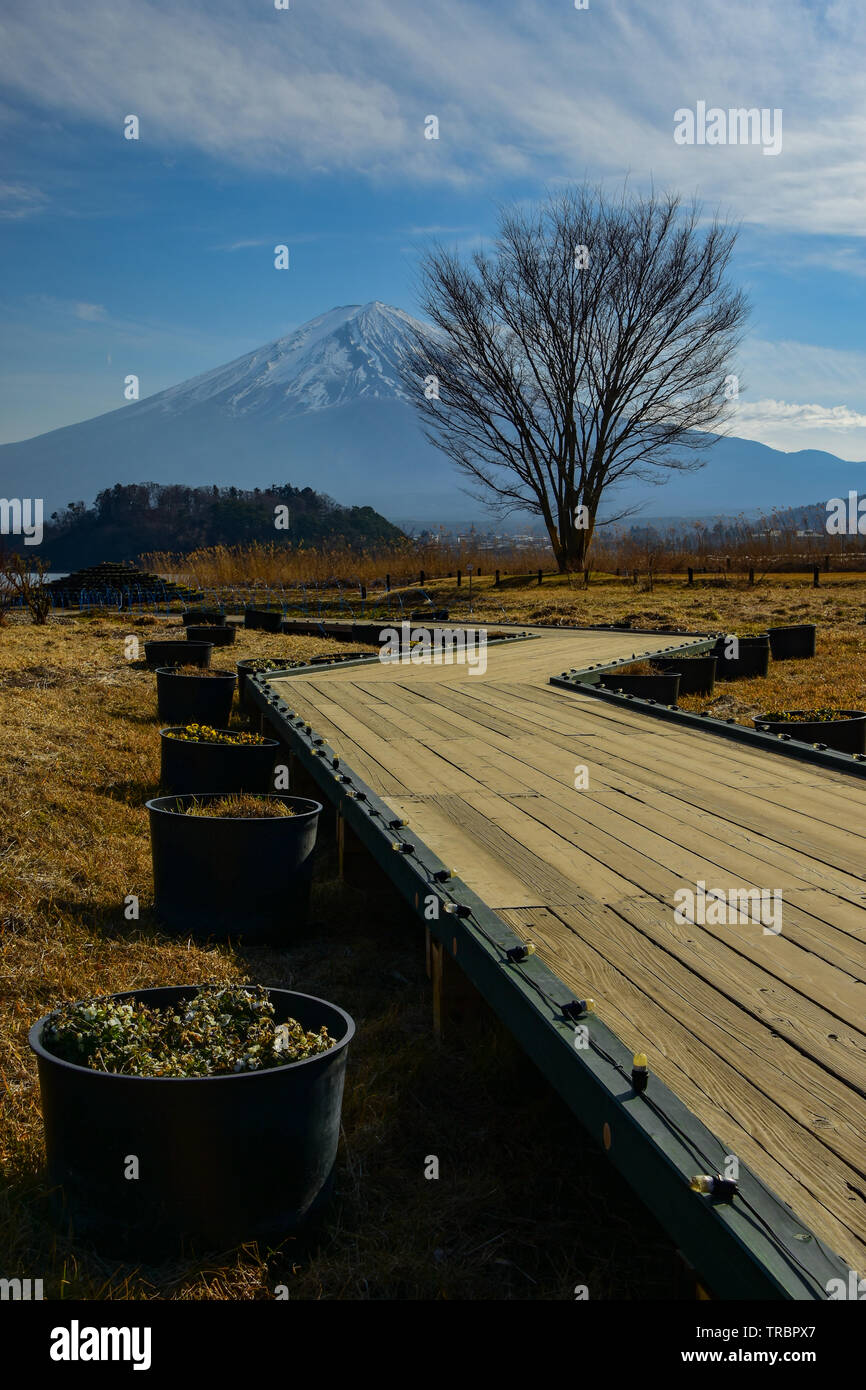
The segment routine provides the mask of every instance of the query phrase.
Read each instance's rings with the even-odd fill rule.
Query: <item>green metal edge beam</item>
[[[847,1266],[798,1221],[793,1211],[741,1162],[738,1194],[732,1203],[716,1203],[692,1192],[687,1183],[697,1171],[721,1171],[728,1150],[654,1074],[643,1097],[635,1094],[630,1081],[632,1054],[594,1014],[578,1020],[589,1028],[589,1049],[576,1050],[574,1026],[561,1008],[575,998],[569,987],[534,955],[515,965],[505,953],[525,942],[458,877],[437,883],[432,874],[447,867],[335,753],[268,685],[282,676],[271,672],[248,678],[249,694],[269,726],[305,768],[431,932],[451,953],[461,968],[593,1137],[600,1142],[606,1124],[611,1132],[610,1158],[719,1298],[823,1300],[829,1278],[848,1278]],[[441,900],[440,918],[426,921],[424,900],[433,893]],[[399,838],[412,844],[413,854],[403,854],[391,848],[399,825]],[[470,918],[444,910],[448,902],[470,909]]]
[[[635,655],[629,659],[549,676],[549,685],[573,691],[695,730],[708,733],[759,749],[855,776],[866,777],[866,755],[846,753],[797,740],[786,734],[764,732],[706,714],[696,714],[649,699],[600,687],[598,683],[601,677],[637,659]],[[684,652],[707,651],[713,642],[703,642],[686,647],[668,648],[663,652],[643,653],[637,656],[659,657]]]
[[[708,654],[714,647],[716,638],[700,638],[689,642],[671,645],[663,648],[634,652],[628,657],[619,658],[614,661],[597,663],[582,669],[572,668],[567,672],[563,672],[559,678],[551,677],[550,682],[562,680],[572,683],[578,682],[595,686],[603,675],[643,659],[652,660],[681,655]],[[645,636],[651,634],[639,634]]]

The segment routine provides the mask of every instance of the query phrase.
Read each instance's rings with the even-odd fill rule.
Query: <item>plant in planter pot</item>
[[[274,790],[274,764],[279,746],[277,741],[256,733],[214,728],[206,725],[190,724],[161,729],[161,789],[164,794],[216,792],[231,793],[266,793]]]
[[[853,754],[866,754],[866,711],[826,708],[795,711],[771,711],[754,719],[755,726],[758,731],[784,735],[796,740],[813,744],[822,744],[837,751]]]
[[[216,728],[224,728],[229,721],[237,678],[234,672],[217,669],[200,670],[192,665],[157,669],[157,701],[159,717],[171,726],[198,722]]]
[[[694,694],[713,695],[717,662],[717,657],[711,653],[693,656],[683,656],[672,658],[653,658],[650,664],[654,670],[671,672],[676,671],[680,673],[679,695],[685,696]]]
[[[221,1249],[251,1240],[277,1241],[315,1215],[329,1197],[337,1148],[347,1050],[354,1034],[354,1021],[338,1006],[298,992],[242,985],[192,986],[131,991],[63,1005],[31,1027],[29,1040],[38,1062],[49,1176],[60,1213],[75,1234],[112,1254],[159,1257],[190,1243]],[[135,1182],[128,1177],[134,1157]]]
[[[199,608],[201,609],[190,609],[182,614],[182,622],[184,626],[192,625],[225,626],[226,622],[226,615],[224,611],[216,609]]]
[[[290,659],[285,657],[260,657],[246,659],[237,663],[239,705],[246,713],[253,713],[254,709],[247,697],[245,687],[247,675],[276,670],[297,668],[307,664],[303,661]]]
[[[169,931],[223,939],[243,936],[248,942],[271,941],[288,943],[306,924],[321,802],[282,794],[225,796],[214,792],[160,797],[147,802],[150,824],[156,915]]]
[[[770,655],[769,633],[765,630],[744,629],[735,633],[719,635],[713,653],[717,658],[716,677],[721,680],[761,677],[768,675]]]
[[[652,668],[648,661],[630,663],[613,671],[602,674],[599,682],[603,688],[652,700],[667,705],[676,705],[679,691],[680,676],[679,669],[660,672]]]

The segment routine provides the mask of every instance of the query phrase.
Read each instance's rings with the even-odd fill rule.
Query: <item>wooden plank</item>
[[[649,1053],[651,1067],[740,1159],[752,1166],[832,1247],[859,1269],[866,1245],[866,1217],[862,1195],[852,1202],[851,1181],[856,1195],[862,1184],[858,1173],[809,1136],[778,1107],[773,1105],[734,1068],[716,1055],[703,1042],[657,1004],[574,932],[564,941],[559,927],[530,908],[504,915],[513,924],[522,919],[524,929],[542,947],[541,956],[551,955],[560,970],[564,954],[578,980],[593,982],[600,1005],[600,1015],[629,1047]]]
[[[515,845],[530,847],[536,858],[564,869],[578,847],[596,857],[596,863],[570,875],[575,887],[603,902],[615,901],[637,889],[649,890],[659,901],[660,910],[674,918],[673,895],[679,887],[693,885],[703,878],[711,888],[725,886],[713,882],[712,872],[691,859],[689,871],[668,870],[639,851],[637,834],[629,844],[598,831],[595,805],[588,809],[587,820],[561,806],[552,806],[547,796],[513,803],[470,795],[465,800],[477,807],[483,804],[490,819],[511,835]],[[853,1027],[866,1017],[866,988],[860,979],[820,959],[796,940],[797,926],[789,911],[785,934],[765,936],[758,925],[707,925],[702,928],[706,945],[712,937],[760,966],[770,975],[805,994]],[[599,866],[620,862],[627,853],[628,869],[620,874],[612,893],[609,882],[603,886]],[[573,901],[563,881],[558,883],[550,902]],[[539,826],[553,833],[553,839],[539,835]],[[536,868],[532,882],[538,886],[542,880]],[[566,833],[568,827],[574,827],[573,838]]]
[[[674,921],[673,914],[663,915],[662,905],[648,895],[640,895],[617,902],[612,909],[639,931],[651,938],[659,947],[689,967],[697,978],[705,980],[789,1041],[859,1093],[863,1091],[866,1072],[866,1035],[860,1027],[841,1023],[834,1014],[783,981],[773,977],[757,963],[732,948],[723,953],[716,948],[708,950],[702,931]]]
[[[671,867],[670,846],[693,850],[702,857],[676,876],[676,882],[658,880],[654,868],[642,884],[666,899],[679,887],[694,885],[700,877],[714,887],[778,888],[784,892],[784,931],[793,941],[862,980],[864,956],[859,947],[866,932],[866,914],[859,907],[848,907],[830,892],[834,878],[792,855],[779,857],[771,843],[760,845],[760,858],[681,819],[673,821],[663,817],[664,833],[648,832],[636,812],[623,816],[618,809],[621,804],[631,812],[636,803],[634,798],[623,798],[613,803],[601,793],[584,791],[575,797],[571,788],[535,779],[536,791],[561,808],[555,819],[566,817],[579,832],[582,847],[591,844],[581,820],[588,825],[590,837],[596,829],[614,834],[618,842],[644,848],[651,865]],[[845,930],[838,930],[829,920],[842,918]],[[543,808],[527,807],[527,813],[543,815]],[[822,883],[823,891],[815,889],[815,881]]]
[[[335,720],[343,713],[318,694],[310,684],[299,682],[297,687],[291,691],[292,708],[305,718],[364,782],[380,795],[397,794],[409,790],[388,764],[383,763],[371,756],[368,749],[350,738]]]
[[[460,821],[458,808],[461,798],[447,795],[435,795],[430,797],[406,796],[385,798],[397,816],[405,818],[412,829],[436,855],[495,910],[500,900],[517,905],[528,905],[539,900],[520,878],[512,873],[495,853],[489,851],[483,839],[472,834],[471,828]]]
[[[841,848],[845,842],[837,835],[833,836],[816,830],[810,817],[803,815],[796,819],[788,812],[780,812],[785,827],[777,832],[783,844],[793,820],[799,819],[799,828],[793,832],[799,842],[794,848],[797,853],[785,846],[789,866],[802,856],[800,851],[817,842],[832,866],[832,872],[822,873],[815,866],[811,881],[805,881],[804,886],[814,886],[815,878],[822,878],[837,896],[842,892],[857,909],[866,903],[866,894],[862,879],[843,867],[847,862],[853,871],[854,865]],[[602,768],[607,779],[604,784],[612,787],[618,781],[622,790],[652,785],[650,780],[654,775],[657,784],[678,788],[683,806],[683,813],[686,817],[694,806],[684,786],[686,773],[680,782],[646,767],[643,761],[637,767],[631,760],[627,764],[630,774],[640,769],[647,780],[643,783],[623,783],[622,774],[608,773],[608,762],[621,765],[621,759],[594,748],[590,761],[593,769]],[[563,753],[570,758],[575,755],[574,746],[568,747],[538,733],[532,740],[527,739],[523,753],[519,753],[512,742],[505,751],[517,758],[523,758],[535,771],[548,770],[554,762],[557,767],[564,765]],[[760,801],[756,801],[751,816],[745,816],[767,842],[768,810]],[[701,791],[706,796],[706,789],[699,779],[692,778],[690,790],[698,796]],[[735,802],[742,812],[747,794],[741,792],[738,798],[729,797],[728,804]],[[713,810],[718,811],[719,794],[712,792]],[[484,740],[495,744],[501,751],[503,746],[492,738]],[[485,738],[479,722],[476,736]],[[779,864],[778,858],[768,851],[768,858]],[[857,919],[849,917],[849,925]],[[772,813],[773,824],[778,817]]]
[[[619,913],[588,900],[555,910],[564,924],[688,1029],[697,1035],[721,1058],[733,1065],[816,1137],[856,1169],[862,1169],[866,1152],[866,1100],[774,1031],[768,1021],[755,1019],[740,999],[723,994],[670,954],[661,953],[653,940],[638,932]],[[592,981],[583,986],[592,992]]]

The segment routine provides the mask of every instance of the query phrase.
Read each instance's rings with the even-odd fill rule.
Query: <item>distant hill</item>
[[[68,571],[99,563],[107,557],[117,561],[132,561],[141,555],[159,550],[186,554],[197,548],[220,544],[233,545],[257,542],[313,547],[346,543],[360,550],[398,542],[403,534],[370,507],[345,507],[310,489],[281,485],[245,490],[234,487],[191,488],[181,484],[118,484],[99,493],[92,507],[77,502],[54,514],[44,529],[44,540],[37,553],[53,571]],[[288,529],[276,529],[276,507],[288,508]],[[9,536],[6,545],[32,557],[35,550]]]
[[[466,481],[449,459],[425,440],[398,371],[410,330],[419,322],[395,307],[373,302],[334,308],[287,335],[197,377],[93,419],[0,447],[0,496],[44,498],[46,514],[75,498],[89,503],[105,488],[147,477],[165,485],[177,481],[194,488],[215,484],[224,487],[242,478],[247,487],[266,487],[274,477],[290,479],[297,488],[316,487],[350,504],[369,506],[403,526],[487,524],[488,513],[465,493]],[[796,506],[802,496],[844,496],[850,488],[866,494],[866,463],[850,463],[816,449],[785,453],[750,440],[727,436],[714,445],[707,435],[706,467],[694,473],[659,471],[660,486],[626,477],[618,491],[605,499],[603,514],[638,504],[643,516],[707,516]],[[526,518],[515,515],[504,529],[526,530]]]

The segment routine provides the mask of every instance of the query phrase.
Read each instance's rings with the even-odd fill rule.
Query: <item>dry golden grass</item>
[[[249,794],[238,794],[202,803],[194,802],[184,807],[182,814],[195,817],[208,818],[265,818],[292,818],[295,814],[293,808],[284,802]]]
[[[292,549],[283,544],[257,542],[241,546],[220,545],[199,549],[184,555],[156,551],[141,557],[144,569],[177,578],[208,591],[234,586],[282,586],[327,584],[339,576],[343,583],[382,585],[387,574],[395,586],[416,580],[422,571],[429,576],[455,573],[468,565],[525,571],[551,565],[551,550],[544,541],[529,549],[505,548],[495,559],[470,538],[459,544],[441,544],[410,541],[366,551],[343,545],[321,550],[314,547]]]
[[[384,586],[386,574],[394,586],[416,582],[422,571],[429,583],[470,567],[486,576],[500,569],[505,583],[511,583],[514,577],[554,569],[554,553],[545,535],[521,545],[501,539],[496,550],[485,547],[473,529],[458,539],[442,534],[433,539],[404,538],[396,544],[360,549],[338,543],[319,549],[265,540],[241,545],[214,545],[183,554],[152,552],[141,557],[145,568],[205,589],[317,586]],[[863,572],[866,561],[866,544],[862,537],[820,535],[805,537],[798,535],[799,520],[774,514],[757,523],[741,517],[723,544],[700,523],[645,540],[618,526],[595,530],[588,562],[595,573],[683,576],[690,565],[697,571],[746,576],[752,567],[759,577],[824,564],[826,556],[835,571]]]
[[[134,626],[129,618],[65,619],[37,628],[11,620],[0,632],[2,794],[6,810],[0,840],[0,1276],[43,1278],[47,1298],[211,1300],[268,1299],[280,1282],[300,1299],[572,1299],[575,1284],[587,1283],[592,1298],[674,1297],[676,1268],[671,1246],[538,1074],[493,1023],[471,1048],[453,1041],[437,1047],[430,1030],[431,1006],[419,927],[384,890],[362,893],[338,881],[326,815],[308,939],[287,950],[248,951],[226,944],[209,946],[164,936],[152,920],[149,837],[143,803],[156,789],[159,759],[153,674],[123,658],[124,634],[172,636],[177,620]],[[36,1063],[27,1045],[27,1027],[60,1001],[137,987],[239,980],[292,988],[334,999],[355,1017],[359,1030],[349,1058],[337,1194],[321,1230],[271,1251],[250,1249],[141,1269],[110,1263],[54,1232],[47,1209]],[[275,653],[307,658],[339,643],[242,631],[230,660]],[[141,919],[129,923],[122,909],[128,893],[140,896]],[[439,1181],[422,1178],[427,1154],[440,1157]]]

